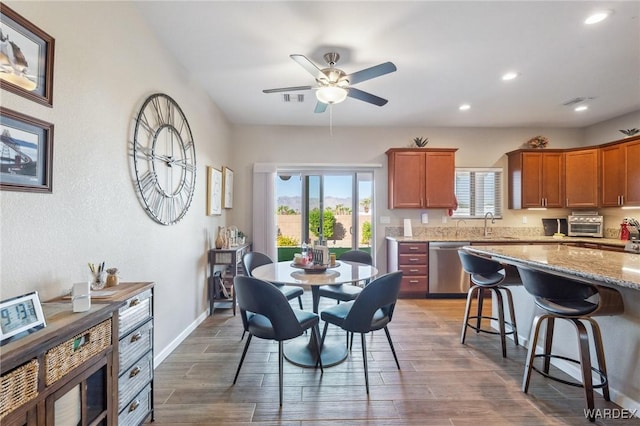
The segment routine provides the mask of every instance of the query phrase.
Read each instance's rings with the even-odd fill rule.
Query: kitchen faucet
[[[484,237],[488,237],[490,233],[487,223],[487,220],[490,215],[491,218],[491,224],[495,224],[495,220],[494,215],[492,212],[487,212],[484,216]]]

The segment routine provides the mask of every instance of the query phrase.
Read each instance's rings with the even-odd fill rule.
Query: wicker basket
[[[65,375],[69,372],[106,348],[111,344],[111,318],[70,339],[46,352],[45,357],[46,385],[48,386]]]
[[[25,403],[35,398],[38,394],[38,387],[37,385],[39,364],[37,358],[11,371],[1,377],[0,382],[0,420],[8,414]]]

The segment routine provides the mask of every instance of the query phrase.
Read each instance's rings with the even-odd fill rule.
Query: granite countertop
[[[471,246],[465,247],[468,251],[483,256],[487,256],[506,263],[527,265],[538,269],[556,272],[565,275],[574,276],[598,284],[626,287],[640,291],[640,255],[631,253],[615,252],[605,250],[585,248],[562,245],[528,245],[506,244],[504,245]]]
[[[402,242],[454,242],[458,241],[462,242],[466,241],[476,243],[518,243],[539,242],[552,244],[573,243],[584,243],[601,244],[615,246],[624,247],[628,241],[624,241],[619,239],[605,238],[573,237],[567,237],[557,238],[550,236],[491,236],[487,237],[477,236],[467,236],[451,237],[453,236],[425,236],[415,237],[387,236],[386,239]]]

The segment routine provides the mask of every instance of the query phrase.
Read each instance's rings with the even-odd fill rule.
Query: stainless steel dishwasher
[[[428,297],[465,297],[470,287],[470,277],[463,269],[458,254],[458,250],[463,247],[472,244],[468,242],[429,242],[429,270]]]

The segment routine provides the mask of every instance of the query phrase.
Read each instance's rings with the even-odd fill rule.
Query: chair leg
[[[503,288],[507,296],[507,300],[509,308],[509,312],[511,321],[511,325],[513,333],[514,342],[516,346],[519,346],[519,340],[517,330],[517,326],[515,312],[513,299],[511,291],[507,288]]]
[[[249,346],[252,338],[252,334],[250,332],[249,334],[243,351],[236,373],[234,379],[233,384],[236,384],[237,379],[242,366]]]
[[[279,341],[278,344],[278,358],[279,380],[279,403],[281,407],[283,403],[283,346],[283,341]]]
[[[316,323],[316,325],[312,327],[311,334],[312,332],[312,338],[314,339],[316,350],[317,348],[317,357],[316,368],[319,364],[321,370],[321,374],[323,374],[323,366],[321,356],[321,347],[320,336],[319,327]]]
[[[585,325],[578,319],[573,319],[572,322],[575,326],[578,336],[580,355],[580,360],[582,376],[582,382],[584,389],[587,406],[590,412],[594,409],[594,401],[593,382],[591,364],[589,345],[589,338]]]
[[[241,337],[241,341],[243,340],[246,333],[246,329],[245,331],[244,329]]]
[[[547,320],[547,324],[545,340],[545,345],[544,354],[546,355],[544,359],[543,371],[547,374],[549,374],[550,365],[551,357],[548,355],[551,355],[554,331],[555,317],[550,315]]]
[[[384,329],[391,349],[397,366],[399,370],[401,369],[399,363],[393,343],[391,338],[390,333],[387,327],[385,325]]]
[[[476,333],[479,333],[481,328],[482,315],[484,298],[484,288],[480,287],[478,288],[477,301],[477,308],[476,329]]]
[[[299,306],[300,306],[300,310],[303,310],[303,307],[302,300],[301,296],[298,296]]]
[[[327,322],[325,322],[325,324],[323,328],[323,331],[320,342],[320,349],[321,351],[326,337],[326,336],[329,323]]]
[[[503,298],[500,290],[496,288],[493,292],[495,295],[497,300],[499,329],[502,348],[502,355],[505,359],[507,355],[506,346],[506,333],[505,326],[504,309]]]
[[[364,369],[365,379],[366,389],[367,395],[369,395],[369,391],[368,372],[367,355],[366,346],[366,342],[365,333],[360,333],[361,335],[361,341],[363,357]]]
[[[524,369],[524,373],[522,385],[522,392],[527,393],[530,382],[531,374],[533,367],[533,365],[540,328],[542,323],[547,317],[547,315],[539,314],[534,319],[532,323],[531,331],[529,341],[529,346]]]
[[[472,286],[468,292],[466,305],[462,328],[461,339],[461,344],[465,343],[466,336],[466,332],[468,325],[469,317],[474,293],[477,289],[477,286]]]
[[[602,386],[603,397],[606,401],[610,401],[610,397],[608,381],[608,377],[601,333],[600,328],[598,324],[594,319],[590,318],[585,319],[590,322],[593,333],[596,352],[598,363],[598,368],[604,376],[606,381],[604,386]]]

